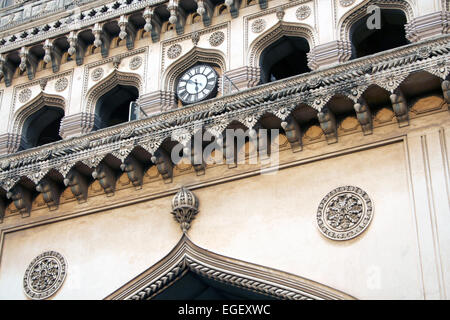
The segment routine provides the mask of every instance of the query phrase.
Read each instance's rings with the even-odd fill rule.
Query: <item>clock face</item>
[[[180,100],[184,103],[188,104],[197,102],[208,98],[217,86],[217,74],[215,70],[210,66],[206,65],[198,65],[191,68],[182,75],[178,82],[177,89],[177,94]]]

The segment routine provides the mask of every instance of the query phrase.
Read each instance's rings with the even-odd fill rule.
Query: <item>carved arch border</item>
[[[8,149],[12,152],[16,151],[19,147],[23,126],[28,117],[45,106],[57,107],[61,109],[66,113],[66,106],[67,104],[65,98],[61,96],[48,94],[41,92],[33,99],[24,105],[20,108],[14,113],[13,118],[9,132],[11,136],[12,141],[8,142],[9,146]]]
[[[226,60],[224,55],[222,51],[213,49],[205,49],[197,47],[194,47],[187,53],[169,66],[164,72],[162,77],[161,84],[162,90],[170,92],[174,92],[177,78],[190,66],[198,62],[212,63],[218,65],[223,72],[227,71]]]
[[[104,299],[111,300],[148,300],[164,290],[189,271],[208,278],[237,287],[280,299],[297,300],[320,300],[324,299],[331,300],[354,300],[354,297],[316,282],[292,274],[234,259],[217,254],[197,246],[184,234],[180,240],[167,256]]]
[[[284,22],[280,21],[257,38],[253,40],[249,47],[248,61],[247,65],[255,68],[259,68],[259,59],[264,49],[268,47],[272,43],[284,36],[292,36],[301,37],[305,38],[308,42],[310,49],[314,48],[316,44],[316,40],[315,33],[314,29],[308,25],[299,23],[292,23]]]
[[[367,8],[371,5],[376,5],[383,9],[398,9],[404,12],[408,23],[415,17],[413,4],[408,0],[369,0],[365,1],[342,16],[339,21],[336,30],[340,33],[336,36],[338,36],[339,40],[346,41],[350,41],[350,29],[352,25],[367,14]]]
[[[144,93],[143,92],[143,83],[142,79],[139,74],[133,73],[123,72],[115,70],[95,85],[87,92],[85,101],[84,112],[91,114],[95,114],[95,106],[98,99],[113,88],[118,85],[122,85],[133,86],[137,88],[140,94]]]

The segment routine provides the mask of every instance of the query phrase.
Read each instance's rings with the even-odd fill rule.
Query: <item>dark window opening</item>
[[[118,85],[97,100],[95,112],[96,118],[94,128],[96,130],[112,126],[129,121],[129,111],[130,103],[136,100],[139,95],[138,89],[132,86],[126,86]]]
[[[368,29],[367,22],[371,15],[367,15],[353,24],[350,30],[350,39],[352,43],[352,47],[353,51],[352,58],[357,58],[373,54],[398,47],[408,44],[410,42],[406,39],[405,32],[406,16],[401,10],[387,9],[381,9],[380,12],[381,16],[380,21],[380,29]]]
[[[188,272],[151,299],[158,300],[276,300],[275,298],[252,291],[234,286],[201,276],[191,272]]]
[[[284,36],[263,50],[260,60],[261,76],[261,83],[266,83],[290,77],[311,71],[307,64],[307,54],[310,50],[309,45],[306,39],[299,37]]]
[[[59,134],[60,124],[64,114],[63,108],[45,106],[40,109],[27,118],[23,126],[20,146],[18,150],[23,150],[35,147],[62,140],[61,136]]]

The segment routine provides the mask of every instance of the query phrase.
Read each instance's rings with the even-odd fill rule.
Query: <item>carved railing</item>
[[[126,123],[66,140],[0,157],[0,187],[14,197],[17,187],[24,188],[17,183],[22,179],[31,180],[36,186],[46,181],[46,174],[53,169],[60,173],[69,184],[74,175],[73,171],[76,164],[81,163],[95,170],[94,176],[107,181],[109,175],[100,162],[108,155],[113,156],[124,164],[123,168],[137,166],[128,160],[131,152],[138,146],[148,151],[162,176],[168,179],[172,176],[172,165],[160,147],[167,138],[185,145],[198,130],[207,131],[218,138],[231,122],[237,121],[251,129],[257,129],[260,125],[259,121],[262,116],[269,113],[279,118],[287,135],[296,127],[290,115],[295,108],[301,104],[305,104],[317,110],[317,117],[329,144],[337,140],[335,117],[326,105],[335,95],[346,96],[354,102],[355,113],[365,133],[369,134],[371,130],[370,109],[361,99],[363,94],[370,85],[377,85],[391,93],[392,108],[400,126],[409,125],[407,104],[398,86],[411,74],[423,71],[430,73],[443,80],[447,79],[450,72],[450,36],[442,36],[421,43],[413,44],[371,56],[347,62],[338,66],[301,75],[263,85],[225,96],[155,115],[145,119]],[[448,81],[442,81],[443,96],[448,104],[449,90]]]

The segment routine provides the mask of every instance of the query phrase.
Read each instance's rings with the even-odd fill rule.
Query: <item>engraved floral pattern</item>
[[[135,70],[139,68],[142,64],[142,58],[139,56],[137,56],[132,58],[129,64],[129,68],[132,70]]]
[[[217,31],[213,33],[212,33],[210,37],[209,38],[209,42],[211,46],[215,47],[220,45],[223,43],[225,38],[225,34],[221,31]]]
[[[341,6],[346,7],[351,5],[356,1],[354,0],[340,0],[340,2]]]
[[[367,227],[371,220],[373,215],[373,207],[372,202],[366,193],[360,188],[352,186],[346,186],[334,189],[324,197],[319,206],[317,214],[317,221],[319,229],[325,236],[333,240],[347,240],[355,237],[362,233]]]
[[[306,5],[301,5],[296,11],[296,18],[299,20],[303,20],[309,17],[311,13],[311,9],[310,7]]]
[[[97,68],[93,70],[91,77],[93,81],[97,81],[101,79],[103,77],[104,71],[102,68]]]
[[[19,94],[18,99],[20,103],[24,103],[28,101],[31,97],[32,92],[31,91],[29,88],[25,88],[27,89],[23,89]]]
[[[66,275],[66,263],[64,257],[59,253],[52,251],[42,253],[31,262],[26,271],[24,277],[24,290],[27,296],[33,299],[46,299],[52,295],[61,287]]]
[[[252,32],[256,33],[260,33],[261,32],[265,29],[266,25],[266,21],[262,19],[257,19],[252,23],[251,28]]]
[[[170,46],[167,52],[167,54],[168,58],[173,59],[177,58],[180,54],[181,54],[182,50],[181,46],[179,44],[175,44],[171,46]]]
[[[68,86],[68,79],[64,77],[65,78],[58,79],[55,84],[55,89],[57,92],[61,92],[65,90]]]

